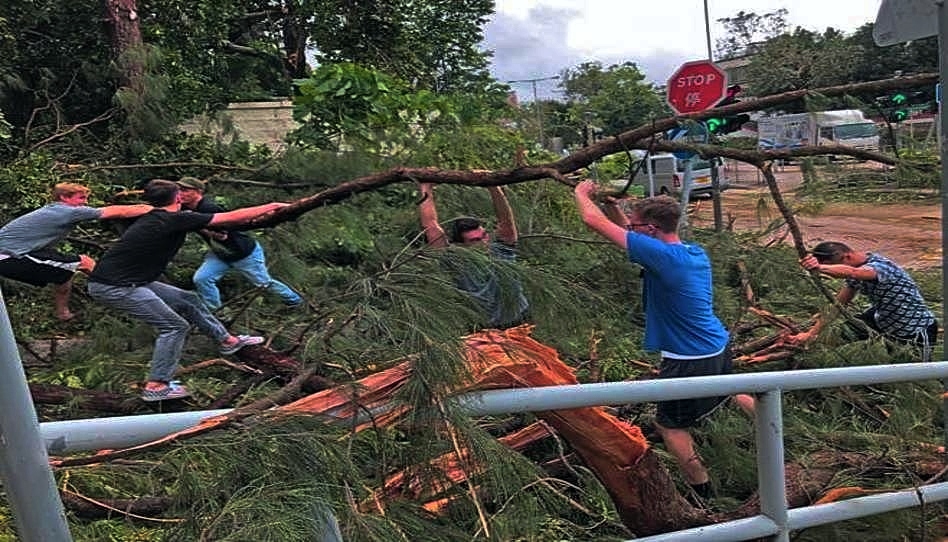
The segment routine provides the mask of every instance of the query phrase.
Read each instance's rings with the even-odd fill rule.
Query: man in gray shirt
[[[90,191],[87,187],[73,183],[58,183],[52,190],[52,203],[17,218],[0,228],[0,276],[38,286],[53,284],[55,317],[66,322],[74,317],[68,306],[73,277],[78,270],[89,274],[96,262],[87,255],[64,254],[54,248],[78,223],[91,220],[100,220],[138,217],[152,209],[151,205],[119,205],[94,208],[86,205]]]
[[[423,198],[419,205],[420,220],[429,246],[442,249],[452,243],[465,247],[486,249],[492,258],[499,262],[512,262],[516,260],[516,247],[519,237],[514,215],[503,189],[496,186],[488,189],[497,219],[496,240],[492,240],[479,219],[468,217],[458,218],[452,221],[450,239],[439,223],[434,197],[434,184],[420,183],[419,188]],[[483,311],[488,327],[506,329],[528,321],[529,303],[518,280],[505,280],[495,269],[483,269],[460,269],[457,278],[457,287],[468,294]]]

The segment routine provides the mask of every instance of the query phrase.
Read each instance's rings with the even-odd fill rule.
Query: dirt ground
[[[797,216],[807,246],[811,247],[821,241],[841,241],[856,249],[880,253],[909,269],[924,269],[942,267],[941,230],[941,205],[937,203],[912,204],[908,203],[890,204],[847,204],[828,204],[817,216]],[[728,173],[732,188],[722,193],[722,211],[726,223],[733,220],[734,230],[760,229],[758,202],[763,198],[769,205],[769,217],[764,220],[765,225],[780,215],[773,203],[766,185],[758,181],[755,168],[743,164],[739,169],[729,168]],[[775,171],[775,176],[785,198],[790,202],[793,191],[803,181],[798,166],[785,166],[782,171]],[[692,220],[695,225],[706,227],[713,225],[713,212],[710,200],[701,200]]]

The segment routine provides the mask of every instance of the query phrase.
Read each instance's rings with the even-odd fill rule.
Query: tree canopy
[[[663,116],[666,111],[663,101],[653,85],[645,80],[645,76],[634,62],[626,62],[605,67],[599,62],[586,62],[562,72],[559,85],[566,100],[570,115],[578,127],[590,124],[600,128],[605,136],[614,135],[643,124],[652,118]]]

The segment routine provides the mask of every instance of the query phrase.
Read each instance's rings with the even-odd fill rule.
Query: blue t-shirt
[[[102,213],[100,209],[84,206],[70,206],[60,202],[54,202],[19,217],[6,224],[0,231],[0,253],[11,256],[20,257],[37,250],[48,247],[57,243],[68,234],[77,223],[85,221],[98,219]]]
[[[668,243],[631,231],[627,235],[628,258],[643,267],[643,296],[646,319],[644,348],[649,351],[662,351],[665,357],[705,357],[717,354],[727,346],[729,334],[713,311],[713,292],[711,266],[706,253],[700,246],[682,243]]]
[[[862,266],[872,268],[876,273],[876,280],[866,280],[846,279],[847,285],[867,297],[875,312],[875,320],[879,330],[890,337],[911,340],[920,334],[924,334],[929,326],[935,321],[935,316],[926,305],[918,287],[911,277],[899,266],[885,257],[870,253]]]

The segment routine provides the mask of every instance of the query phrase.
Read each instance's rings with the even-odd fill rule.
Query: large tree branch
[[[934,84],[938,79],[938,73],[929,73],[914,76],[842,85],[817,89],[805,89],[787,92],[752,100],[746,100],[722,107],[710,109],[698,113],[662,119],[655,121],[594,144],[556,162],[545,165],[563,173],[574,171],[587,166],[601,157],[621,152],[628,148],[636,148],[640,145],[638,141],[654,133],[663,132],[676,126],[682,120],[700,120],[711,117],[732,115],[764,109],[802,99],[808,96],[836,96],[887,91]]]
[[[563,175],[585,167],[602,157],[626,151],[631,148],[652,148],[662,150],[693,150],[705,156],[725,156],[760,166],[769,160],[826,154],[846,155],[893,165],[896,160],[883,154],[837,145],[831,145],[774,151],[748,151],[708,145],[693,145],[667,141],[655,142],[651,140],[652,134],[663,132],[677,125],[683,120],[698,120],[715,116],[723,116],[759,110],[816,95],[833,96],[886,91],[930,84],[938,80],[938,74],[922,74],[916,76],[842,85],[811,90],[803,89],[757,99],[743,101],[693,114],[657,120],[592,145],[558,161],[536,166],[493,171],[454,171],[431,168],[398,168],[348,181],[314,195],[301,199],[289,206],[243,227],[248,229],[270,226],[293,219],[310,210],[323,206],[337,203],[357,194],[400,182],[428,182],[438,184],[457,184],[480,187],[514,184],[546,178],[552,178],[568,184]]]

